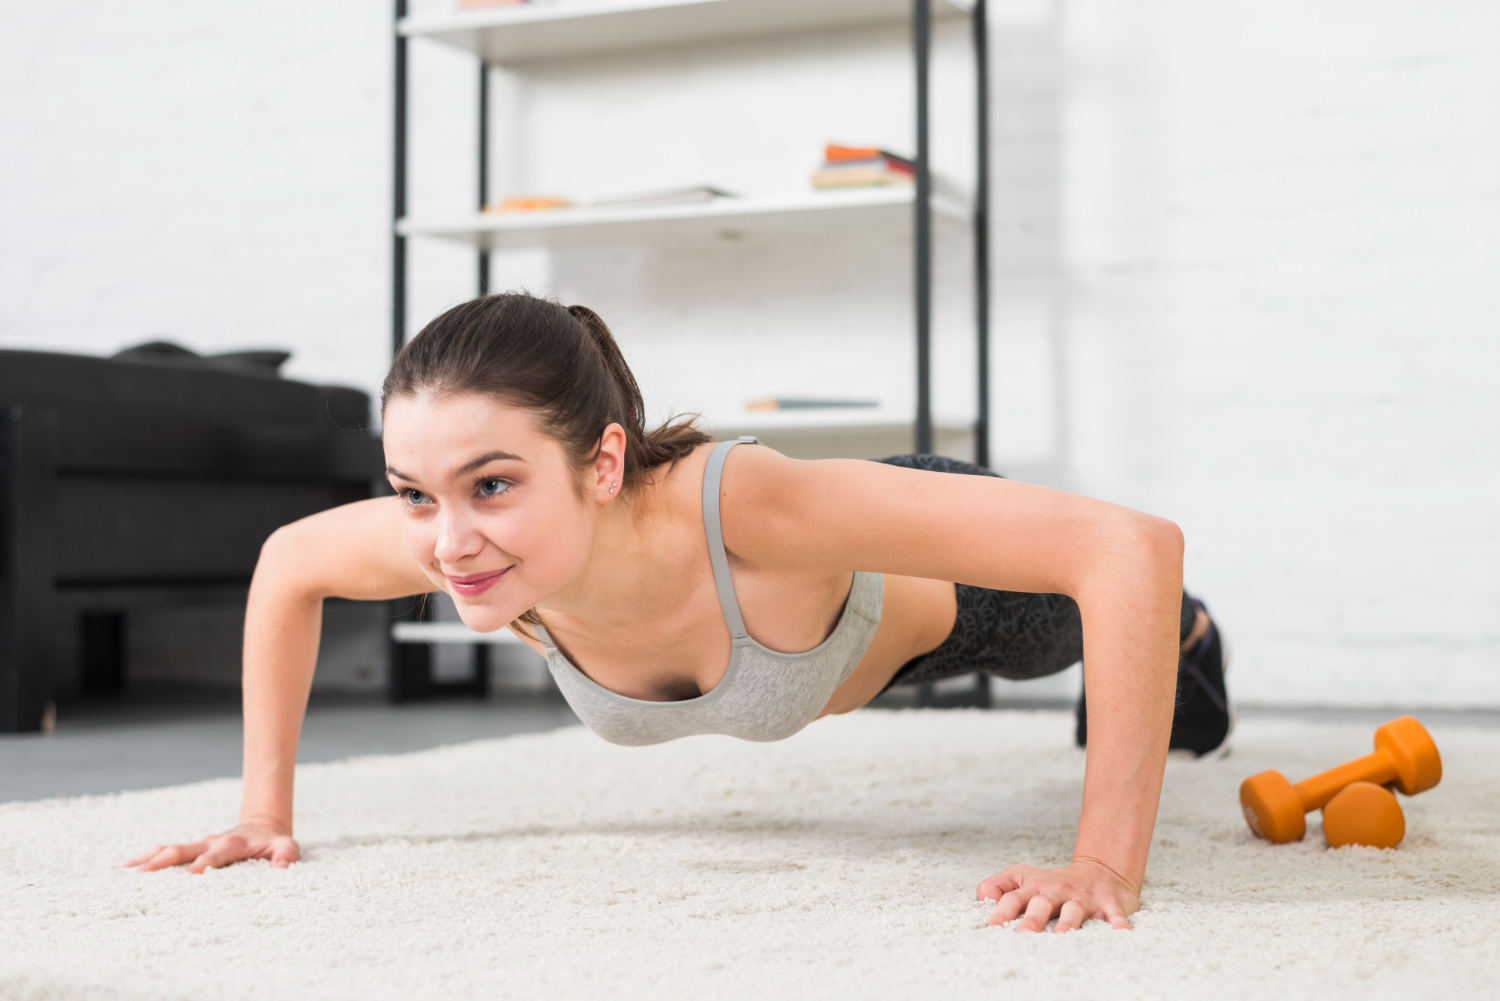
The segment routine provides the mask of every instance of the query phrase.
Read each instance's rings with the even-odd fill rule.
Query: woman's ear
[[[601,436],[598,453],[594,466],[596,479],[594,486],[596,501],[603,503],[619,495],[624,485],[625,457],[627,441],[625,431],[619,423],[610,423]]]

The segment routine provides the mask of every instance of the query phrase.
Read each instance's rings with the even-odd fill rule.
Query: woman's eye
[[[498,495],[508,488],[509,484],[505,481],[497,478],[488,478],[478,482],[478,492],[481,496],[488,497],[493,497]]]
[[[430,502],[430,498],[425,494],[417,490],[407,489],[402,492],[402,496],[408,505],[413,506],[418,506],[426,504]]]

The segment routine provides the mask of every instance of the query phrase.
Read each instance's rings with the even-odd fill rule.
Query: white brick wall
[[[1258,702],[1499,705],[1500,405],[1494,267],[1500,245],[1500,6],[1452,1],[1193,3],[1186,0],[1076,0],[1060,5],[994,3],[996,465],[1016,473],[1169,515],[1187,530],[1189,584],[1209,599],[1236,648],[1235,693]],[[102,352],[161,333],[206,350],[275,343],[296,349],[291,375],[375,387],[388,359],[389,4],[369,0],[311,3],[70,2],[14,5],[0,52],[0,344]],[[825,138],[910,145],[908,57],[899,30],[780,43],[750,42],[664,57],[624,57],[497,83],[495,189],[554,186],[577,194],[707,180],[750,191],[800,183]],[[661,410],[812,388],[906,400],[909,310],[900,244],[845,248],[834,242],[789,248],[725,246],[690,255],[625,250],[500,256],[494,279],[596,303],[616,327]],[[419,41],[413,47],[413,206],[429,210],[467,206],[473,196],[473,63]],[[971,406],[965,245],[943,243],[938,357],[940,402],[959,413]],[[939,32],[937,141],[940,166],[967,177],[968,64],[962,28]],[[473,255],[440,244],[413,244],[412,327],[473,290]]]
[[[382,374],[387,304],[389,52],[385,6],[368,1],[235,3],[162,0],[124,5],[87,0],[7,4],[7,27],[0,40],[0,345],[105,352],[161,334],[205,351],[271,343],[296,348],[288,375],[373,386]]]
[[[1062,24],[1065,54],[1059,332],[1066,389],[1066,466],[1073,486],[1175,517],[1188,533],[1188,580],[1209,597],[1237,645],[1237,694],[1259,701],[1500,705],[1500,321],[1500,188],[1500,7],[1488,3],[1402,1],[1217,3],[1084,1],[1069,3]]]

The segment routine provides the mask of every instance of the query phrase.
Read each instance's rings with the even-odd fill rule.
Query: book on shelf
[[[792,410],[867,408],[878,408],[879,402],[875,400],[784,397],[777,397],[751,401],[746,404],[745,410],[753,412]]]
[[[482,211],[486,213],[513,213],[551,210],[575,207],[575,203],[567,198],[553,195],[520,195],[503,198],[499,203],[493,203],[484,207]]]
[[[733,194],[714,187],[704,185],[690,187],[616,196],[584,202],[581,207],[602,208],[632,208],[704,203],[721,198],[733,198]],[[562,196],[540,194],[508,196],[498,203],[486,206],[483,211],[487,213],[513,213],[575,208],[581,205]]]
[[[884,159],[903,165],[907,170],[914,171],[915,167],[914,162],[909,159],[886,150],[875,147],[851,147],[828,143],[825,147],[825,161],[830,164],[855,162]]]
[[[915,165],[909,159],[876,147],[853,147],[830,144],[825,147],[824,163],[811,179],[814,189],[861,187],[913,183],[915,176]]]

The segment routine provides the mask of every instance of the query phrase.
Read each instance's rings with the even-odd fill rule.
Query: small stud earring
[[[619,483],[615,482],[611,484],[610,493],[613,494],[616,490]]]

